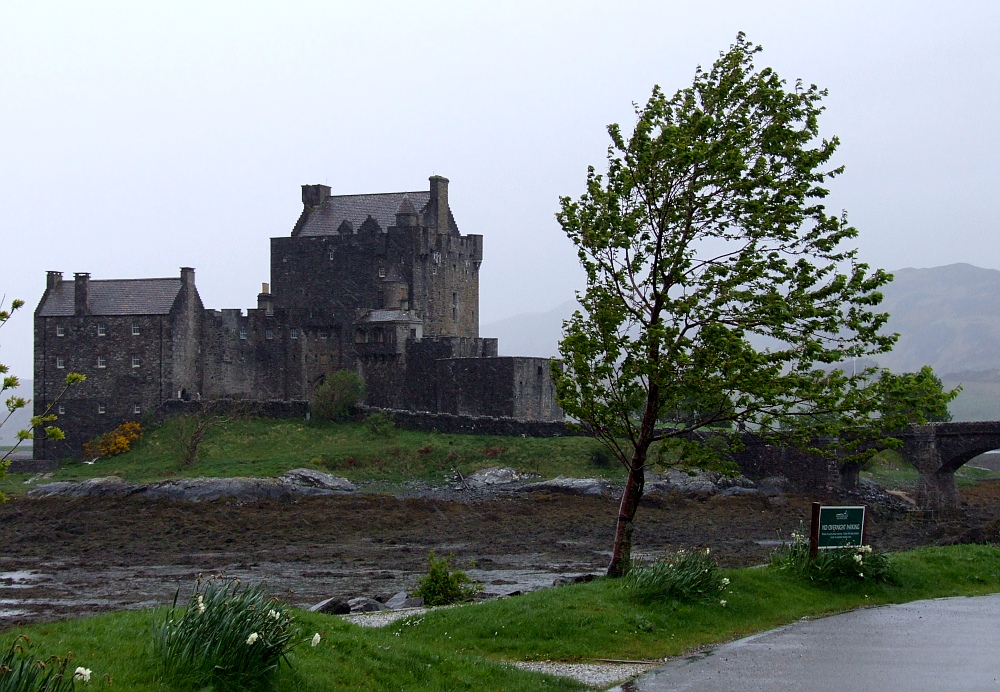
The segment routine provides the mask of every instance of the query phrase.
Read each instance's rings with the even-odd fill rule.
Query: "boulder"
[[[358,487],[346,479],[313,469],[303,468],[298,468],[288,471],[279,478],[280,482],[292,487],[294,492],[305,494],[325,494],[357,492]]]
[[[124,480],[116,476],[109,476],[89,479],[82,482],[72,482],[64,481],[43,484],[27,492],[28,496],[38,498],[61,496],[66,497],[118,497],[130,495],[140,491],[143,487]]]
[[[424,605],[424,600],[421,598],[409,598],[406,592],[399,592],[385,602],[385,607],[396,610],[400,609],[420,607]]]
[[[597,575],[593,574],[581,574],[583,575],[561,577],[557,577],[553,582],[553,587],[571,584],[586,583],[595,579]]]
[[[292,493],[288,486],[275,479],[235,477],[233,478],[178,478],[155,482],[148,485],[142,490],[141,494],[152,499],[162,499],[186,501],[214,501],[224,498],[240,501],[273,500],[289,499]]]
[[[503,485],[520,482],[536,476],[532,474],[521,473],[512,468],[496,466],[478,470],[465,478],[465,485],[471,489],[477,489],[497,485]]]
[[[347,603],[350,608],[350,613],[376,612],[386,610],[387,606],[372,598],[358,597],[349,600]]]
[[[330,614],[349,614],[351,611],[351,607],[346,599],[342,597],[333,597],[324,600],[308,609],[312,612],[318,612]]]
[[[521,488],[525,492],[534,492],[545,491],[594,496],[601,496],[609,494],[611,488],[607,482],[599,479],[589,478],[579,479],[560,476],[554,479],[526,484]]]

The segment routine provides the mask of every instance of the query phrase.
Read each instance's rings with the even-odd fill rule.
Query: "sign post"
[[[819,549],[831,549],[863,546],[865,538],[865,506],[823,506],[815,501],[812,505],[812,517],[810,535],[810,556],[815,559]]]

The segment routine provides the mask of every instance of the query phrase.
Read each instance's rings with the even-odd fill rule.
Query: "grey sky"
[[[757,64],[773,66],[789,82],[798,77],[831,90],[821,133],[842,138],[839,160],[849,170],[835,185],[831,206],[849,210],[865,261],[888,268],[966,262],[998,269],[997,200],[1000,3],[990,2],[429,2],[0,2],[0,219],[6,263],[0,292],[38,304],[46,270],[89,271],[94,278],[175,276],[182,265],[196,267],[199,290],[207,307],[251,307],[268,273],[269,237],[288,234],[301,208],[298,186],[323,181],[337,194],[425,189],[431,173],[450,177],[452,207],[461,231],[486,235],[481,282],[482,321],[553,307],[583,286],[573,251],[554,221],[559,196],[580,194],[588,164],[603,165],[608,122],[633,123],[632,101],[644,102],[655,82],[671,92],[689,83],[696,64],[709,65],[741,30],[765,49]],[[25,310],[0,332],[0,359],[25,378],[31,375],[31,319]]]

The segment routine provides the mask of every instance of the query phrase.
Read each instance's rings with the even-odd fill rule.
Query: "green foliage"
[[[431,606],[447,605],[471,599],[477,593],[482,589],[482,585],[470,579],[464,571],[453,569],[449,558],[443,557],[437,557],[435,553],[431,552],[428,557],[428,574],[421,578],[417,589],[413,592],[413,596],[423,598],[426,605]]]
[[[203,585],[200,580],[183,613],[176,610],[176,605],[158,622],[154,624],[153,647],[163,677],[176,684],[201,687],[210,685],[217,691],[263,689],[271,684],[283,660],[288,663],[287,657],[294,638],[299,634],[288,611],[275,600],[269,597],[261,585],[244,586],[237,580],[213,579]]]
[[[629,470],[609,574],[621,574],[641,493],[640,479],[650,446],[658,440],[729,423],[733,437],[747,429],[763,435],[783,435],[785,443],[808,445],[818,436],[838,436],[845,427],[864,426],[879,435],[874,417],[881,392],[874,368],[848,373],[838,364],[890,351],[898,336],[882,332],[889,315],[875,311],[882,298],[879,290],[892,276],[857,261],[857,250],[843,247],[859,235],[844,216],[826,213],[827,183],[843,171],[829,164],[840,142],[820,137],[818,121],[826,91],[797,82],[791,88],[770,68],[757,69],[753,61],[760,48],[740,36],[707,72],[697,68],[692,85],[668,97],[657,85],[645,106],[636,108],[637,122],[630,136],[611,124],[606,175],[589,168],[585,193],[577,200],[563,196],[557,219],[576,248],[587,277],[587,289],[577,297],[583,308],[564,323],[560,367],[553,369],[559,404],[607,445]]]
[[[918,372],[895,375],[887,372],[883,373],[881,384],[884,390],[880,408],[881,415],[889,421],[902,427],[908,424],[924,424],[928,422],[948,422],[953,419],[948,405],[961,391],[961,386],[946,392],[943,383],[930,366],[923,366]]]
[[[675,600],[685,602],[723,602],[722,593],[730,581],[719,572],[715,559],[710,556],[709,549],[688,551],[683,549],[646,564],[634,564],[628,571],[623,581],[623,586],[631,591],[644,602],[650,602]]]
[[[384,438],[391,437],[395,432],[395,424],[391,418],[386,414],[382,412],[378,412],[367,415],[363,422],[363,426],[370,436],[374,438]]]
[[[887,554],[874,552],[871,546],[819,550],[815,558],[811,557],[809,544],[800,534],[795,534],[791,543],[782,546],[772,553],[770,564],[772,568],[790,573],[799,578],[835,588],[849,588],[865,584],[887,583],[894,584],[898,582],[898,573]]]
[[[353,408],[362,402],[366,395],[365,383],[357,372],[347,369],[338,371],[326,376],[323,382],[316,388],[310,406],[311,414],[320,420],[335,421],[345,421],[350,418]]]
[[[81,680],[85,677],[89,680],[92,671],[77,667],[77,673],[67,671],[67,667],[72,659],[72,653],[63,658],[54,655],[41,660],[34,657],[27,650],[30,643],[27,637],[21,636],[15,638],[8,650],[0,656],[0,692],[66,692],[74,689],[74,676]]]
[[[600,468],[607,468],[613,465],[616,460],[615,456],[604,446],[600,445],[593,448],[588,454],[588,462],[593,466]]]

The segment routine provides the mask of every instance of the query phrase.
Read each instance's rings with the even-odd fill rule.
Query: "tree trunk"
[[[621,577],[627,572],[631,559],[631,550],[634,521],[643,492],[644,486],[644,459],[640,461],[633,456],[623,495],[617,520],[612,558],[607,570],[607,577]]]

